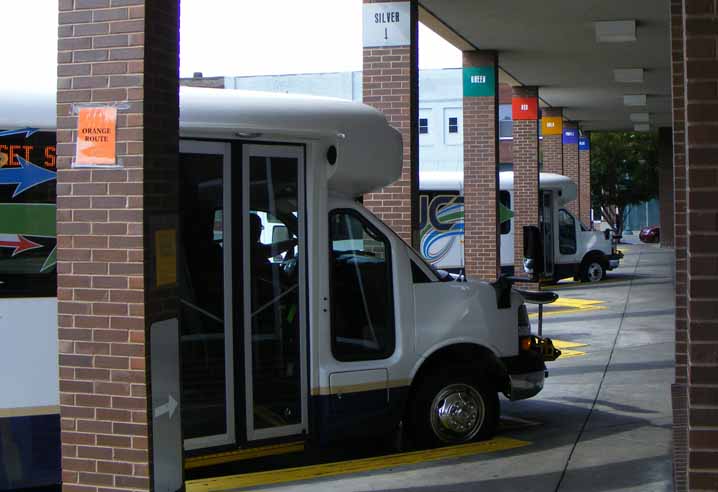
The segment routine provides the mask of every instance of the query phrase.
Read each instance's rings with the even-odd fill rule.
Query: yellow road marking
[[[572,350],[566,349],[562,349],[561,354],[557,360],[568,358],[577,357],[586,355],[586,352]]]
[[[193,480],[185,482],[185,488],[187,492],[203,492],[218,491],[314,479],[325,477],[378,470],[420,463],[512,449],[529,445],[531,442],[505,437],[500,437],[488,441],[428,450],[409,452],[376,457],[278,470],[204,479]]]
[[[574,289],[579,288],[589,288],[598,285],[602,285],[614,283],[625,282],[629,280],[625,278],[610,278],[601,281],[598,284],[594,283],[586,283],[579,281],[570,280],[566,281],[562,281],[558,284],[544,285],[541,286],[541,290],[550,291],[570,288]]]
[[[581,308],[598,305],[604,303],[604,301],[588,299],[584,299],[563,297],[559,297],[555,302],[550,305],[556,306],[565,307]]]
[[[304,442],[293,442],[246,449],[242,449],[231,451],[191,457],[184,460],[184,469],[194,469],[219,464],[270,456],[304,451]]]
[[[552,339],[553,345],[557,348],[561,350],[561,355],[559,359],[569,358],[582,356],[587,354],[586,352],[574,350],[571,349],[577,348],[584,347],[588,346],[588,344],[576,342],[564,341],[565,340]]]
[[[562,350],[567,349],[571,349],[580,347],[584,347],[588,346],[588,344],[576,342],[572,342],[555,339],[552,339],[553,345],[557,348]]]
[[[605,301],[587,299],[567,298],[560,298],[553,303],[548,305],[566,309],[548,310],[544,310],[544,317],[581,312],[600,310],[606,309],[606,307],[602,305]],[[529,318],[538,318],[538,313],[530,313]]]

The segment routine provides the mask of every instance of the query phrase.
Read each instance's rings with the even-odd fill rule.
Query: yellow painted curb
[[[185,482],[185,488],[187,492],[203,492],[220,491],[314,479],[339,475],[365,472],[415,464],[429,461],[433,461],[506,450],[527,446],[531,442],[505,437],[500,437],[487,441],[428,450],[409,452],[369,458],[262,472],[251,473],[222,477],[194,480]]]
[[[213,465],[265,457],[304,451],[304,442],[294,442],[288,443],[251,448],[192,457],[184,459],[184,469],[194,469]]]

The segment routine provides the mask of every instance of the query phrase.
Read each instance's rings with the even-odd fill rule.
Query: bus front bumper
[[[624,255],[620,252],[616,252],[618,253],[611,254],[608,258],[608,270],[612,270],[619,267],[620,263],[620,261],[623,257]]]
[[[518,356],[502,359],[507,374],[506,387],[502,390],[506,397],[513,401],[525,399],[535,396],[543,389],[545,378],[549,375],[544,360],[554,360],[560,355],[560,351],[556,350],[550,340],[532,336],[532,342],[539,344],[543,352],[536,350],[539,346],[533,345],[531,350],[520,352]]]
[[[506,394],[507,398],[513,401],[525,399],[533,397],[543,389],[545,377],[545,369],[533,372],[517,374],[510,374],[508,388]]]

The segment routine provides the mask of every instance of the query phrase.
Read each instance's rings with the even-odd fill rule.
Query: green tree
[[[627,206],[641,203],[656,197],[658,193],[657,149],[655,135],[650,133],[628,132],[593,132],[591,136],[591,186],[592,204],[594,208],[599,208],[605,220],[618,235],[622,233]]]

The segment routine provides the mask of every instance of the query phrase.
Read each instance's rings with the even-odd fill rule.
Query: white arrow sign
[[[169,419],[171,419],[178,405],[177,401],[170,395],[168,397],[168,402],[159,406],[154,409],[154,417],[156,418],[160,417],[165,414],[169,414]]]

